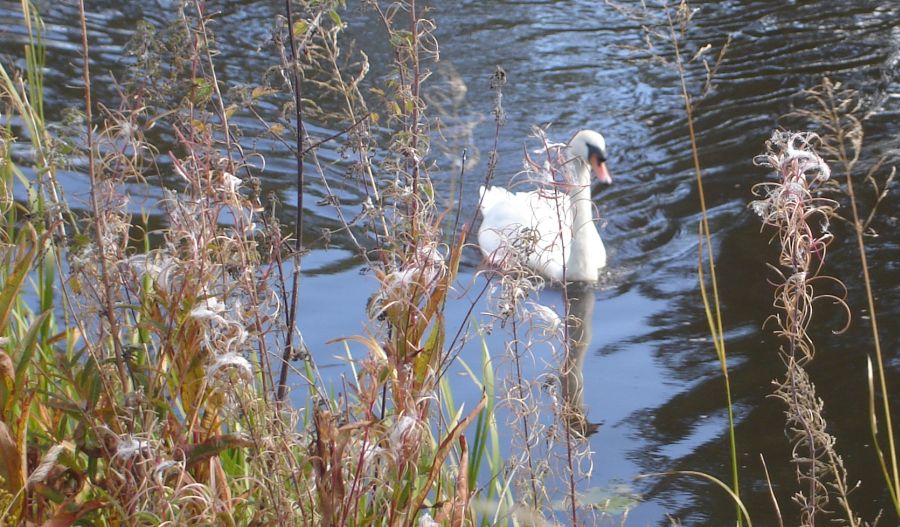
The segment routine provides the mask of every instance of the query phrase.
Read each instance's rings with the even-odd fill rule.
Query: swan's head
[[[605,138],[600,134],[591,130],[582,130],[575,134],[569,143],[569,150],[578,162],[582,162],[589,166],[598,180],[605,185],[613,183],[605,164],[607,158]]]

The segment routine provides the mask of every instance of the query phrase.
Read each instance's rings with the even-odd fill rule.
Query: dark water
[[[627,47],[643,47],[640,25],[595,0],[541,1],[461,1],[432,3],[442,60],[435,78],[454,77],[468,88],[447,119],[461,134],[441,159],[447,171],[434,174],[438,189],[447,191],[454,172],[447,161],[467,145],[473,157],[462,205],[471,214],[493,136],[491,73],[498,64],[509,74],[503,102],[508,119],[500,134],[500,182],[520,169],[522,144],[532,125],[552,123],[551,136],[563,140],[576,128],[591,127],[607,135],[614,186],[596,197],[611,265],[591,307],[592,337],[582,360],[589,421],[603,423],[590,442],[595,453],[592,486],[629,485],[645,499],[628,516],[628,525],[664,524],[669,513],[689,525],[733,524],[733,503],[710,483],[687,479],[630,480],[637,474],[667,470],[699,470],[727,480],[730,475],[722,376],[706,328],[696,277],[698,206],[683,107],[674,71]],[[868,158],[900,148],[900,4],[894,1],[734,1],[693,3],[699,10],[683,41],[687,58],[708,41],[716,51],[730,36],[730,45],[708,93],[701,97],[702,69],[694,65],[689,71],[719,277],[736,414],[743,497],[757,525],[776,524],[759,457],[764,454],[787,525],[797,522],[796,508],[788,500],[796,488],[780,402],[771,398],[771,380],[782,375],[777,339],[760,327],[772,311],[772,292],[764,262],[773,255],[756,217],[746,208],[751,186],[767,176],[751,162],[775,127],[792,123],[778,118],[803,103],[797,94],[828,76],[860,91],[871,114],[865,125]],[[868,432],[865,357],[873,352],[858,256],[848,227],[838,224],[825,271],[847,283],[854,324],[839,337],[829,331],[843,325],[839,311],[819,309],[811,331],[818,353],[811,370],[851,481],[863,480],[851,502],[869,520],[890,505]],[[315,250],[305,261],[300,327],[319,364],[338,376],[343,349],[325,341],[364,330],[364,300],[376,288],[373,278],[359,275],[361,263],[338,236],[330,250]],[[257,82],[276,58],[268,39],[278,7],[269,2],[226,2],[214,26],[223,38],[220,79],[229,84]],[[88,2],[96,99],[112,100],[108,71],[122,71],[127,64],[121,53],[140,18],[162,26],[171,20],[175,2]],[[900,356],[898,352],[898,209],[893,191],[873,225],[879,236],[867,242],[894,407],[900,407]],[[48,31],[47,106],[50,118],[59,118],[60,107],[80,104],[79,32],[75,24],[77,8],[69,2],[46,2],[43,11]],[[255,144],[266,157],[265,184],[291,203],[292,162],[277,144]],[[351,9],[351,30],[377,67],[391,59],[376,30]],[[0,39],[4,51],[15,57],[22,33],[15,2],[0,3]],[[347,210],[357,207],[364,196],[334,170],[327,173]],[[310,231],[337,226],[335,212],[324,205],[309,207]],[[479,255],[468,252],[459,290],[475,295],[472,285]],[[75,169],[64,176],[73,196],[84,195],[86,177]],[[253,120],[237,117],[247,136],[262,133]],[[561,306],[561,292],[550,290],[540,300],[547,305]],[[473,341],[462,357],[477,365],[479,344]],[[454,381],[464,398],[477,396],[470,382]],[[310,203],[325,194],[321,184],[312,177]],[[134,188],[151,208],[157,192]],[[671,60],[672,48],[661,44],[655,52]],[[337,160],[337,152],[323,150],[325,159]],[[450,314],[459,320],[467,303]],[[889,512],[882,525],[898,523]],[[536,365],[551,360],[538,355]]]

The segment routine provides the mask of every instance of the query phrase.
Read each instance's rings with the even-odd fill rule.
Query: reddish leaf
[[[0,460],[0,475],[6,483],[7,490],[11,493],[16,493],[20,489],[24,482],[24,476],[22,470],[22,455],[6,423],[0,420]]]

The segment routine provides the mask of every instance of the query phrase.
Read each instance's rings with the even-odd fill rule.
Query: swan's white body
[[[490,263],[503,267],[511,258],[523,263],[534,271],[554,281],[597,281],[600,270],[606,266],[606,251],[593,219],[593,207],[591,198],[590,171],[592,166],[599,179],[608,184],[610,179],[605,167],[605,142],[600,134],[590,131],[581,131],[570,141],[568,149],[573,161],[567,165],[574,173],[574,183],[568,195],[557,188],[542,189],[526,192],[511,192],[501,187],[481,188],[481,211],[483,219],[478,235],[479,246]]]

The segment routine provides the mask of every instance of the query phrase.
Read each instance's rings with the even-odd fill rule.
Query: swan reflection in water
[[[584,404],[584,379],[583,372],[585,355],[592,339],[592,320],[595,301],[594,289],[589,284],[578,281],[566,285],[569,304],[569,316],[566,321],[569,342],[568,351],[564,355],[560,373],[560,380],[563,403],[563,415],[570,430],[582,437],[587,437],[597,432],[601,424],[590,422],[587,418],[587,410]]]

